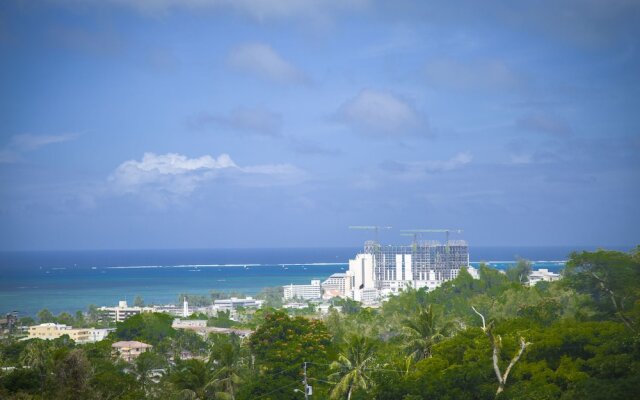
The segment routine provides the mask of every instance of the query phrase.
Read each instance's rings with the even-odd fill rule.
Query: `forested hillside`
[[[96,344],[78,345],[64,338],[51,341],[6,339],[1,346],[0,399],[303,399],[304,369],[308,384],[314,388],[310,399],[378,399],[382,400],[455,399],[634,399],[640,382],[640,247],[630,253],[604,251],[573,253],[560,281],[526,286],[518,269],[505,274],[481,265],[477,281],[466,271],[434,291],[408,290],[384,303],[380,309],[364,308],[350,301],[343,301],[343,314],[333,310],[326,316],[291,316],[282,310],[264,309],[255,314],[250,326],[257,327],[252,336],[243,340],[233,335],[212,335],[205,340],[194,333],[172,330],[170,318],[154,314],[129,318],[109,339]],[[136,339],[155,345],[131,364],[118,360],[111,354],[111,342]],[[525,262],[515,268],[526,268]]]

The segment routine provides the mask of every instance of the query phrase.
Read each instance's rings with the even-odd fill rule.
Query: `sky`
[[[640,245],[640,2],[631,0],[562,0],[527,2],[488,1],[270,0],[8,0],[0,3],[0,250],[124,249],[357,246],[374,233],[347,229],[351,225],[393,226],[380,234],[385,243],[404,243],[412,239],[400,235],[402,229],[462,229],[458,237],[473,246]],[[433,233],[424,239],[444,239]]]

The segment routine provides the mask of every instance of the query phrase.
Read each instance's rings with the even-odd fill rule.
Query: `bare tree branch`
[[[485,317],[480,313],[476,310],[474,306],[471,306],[471,307],[475,313],[481,317],[482,321],[482,327],[483,331],[486,331]]]

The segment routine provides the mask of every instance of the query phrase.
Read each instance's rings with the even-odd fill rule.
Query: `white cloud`
[[[416,133],[421,130],[426,130],[426,126],[414,108],[405,101],[390,93],[368,89],[364,89],[357,96],[345,102],[337,111],[337,119],[350,127],[355,131],[365,134],[399,136],[410,133]]]
[[[407,181],[414,181],[424,179],[434,174],[457,170],[472,162],[474,156],[469,152],[461,152],[446,160],[433,160],[413,162],[403,162],[389,161],[385,162],[380,165],[381,169],[390,174],[396,179],[401,179]]]
[[[123,162],[108,178],[117,193],[126,194],[134,194],[152,198],[157,202],[161,199],[166,202],[188,196],[198,188],[206,183],[223,176],[236,183],[249,186],[268,186],[298,183],[305,179],[306,173],[297,167],[289,164],[271,164],[241,167],[234,162],[228,154],[222,154],[216,158],[208,155],[197,158],[189,158],[181,154],[171,153],[160,155],[152,153],[145,153],[140,161],[130,160]]]
[[[308,80],[304,74],[292,64],[284,59],[267,44],[259,43],[250,43],[239,46],[229,54],[228,61],[230,65],[241,70],[255,75],[261,78],[280,83],[302,83]]]
[[[22,134],[11,137],[10,141],[0,151],[0,163],[11,163],[20,161],[24,153],[36,150],[40,148],[53,144],[65,142],[75,139],[78,135],[74,134],[50,135]]]

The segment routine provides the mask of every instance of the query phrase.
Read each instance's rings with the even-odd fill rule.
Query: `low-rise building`
[[[183,329],[196,330],[207,327],[207,320],[190,320],[178,319],[174,319],[172,323],[172,328],[177,329]]]
[[[247,308],[261,308],[264,303],[264,300],[258,300],[251,297],[241,298],[232,297],[228,299],[223,299],[215,300],[212,308],[216,311],[231,311],[237,309],[238,307]]]
[[[366,305],[374,304],[381,300],[381,291],[373,288],[364,288],[360,289],[353,290],[353,299],[362,303]],[[391,290],[386,290],[389,291]]]
[[[141,354],[152,349],[153,346],[142,342],[136,341],[120,341],[112,344],[112,348],[115,354],[122,359],[128,362],[130,362],[134,360]]]
[[[29,327],[29,339],[38,339],[49,340],[56,339],[64,335],[68,335],[69,338],[80,344],[96,342],[105,339],[109,332],[114,331],[114,329],[77,328],[75,328],[63,324],[49,323],[44,323],[42,324]]]
[[[296,298],[306,300],[317,299],[321,298],[321,280],[313,279],[309,285],[295,285],[291,284],[283,287],[284,291],[284,300],[287,301]]]
[[[285,309],[304,309],[309,307],[309,305],[305,303],[294,302],[290,302],[290,303],[283,304],[282,308]]]
[[[89,342],[95,343],[103,340],[107,338],[108,334],[112,332],[115,332],[115,328],[93,328],[89,329]]]
[[[118,306],[112,307],[99,307],[98,310],[100,312],[109,320],[113,322],[121,322],[132,316],[145,312],[153,312],[156,310],[152,307],[148,307],[128,306],[126,299],[118,302]]]
[[[552,272],[547,269],[539,269],[531,272],[528,277],[529,279],[529,286],[533,286],[539,282],[543,281],[550,282],[558,280],[562,277],[560,274]]]

